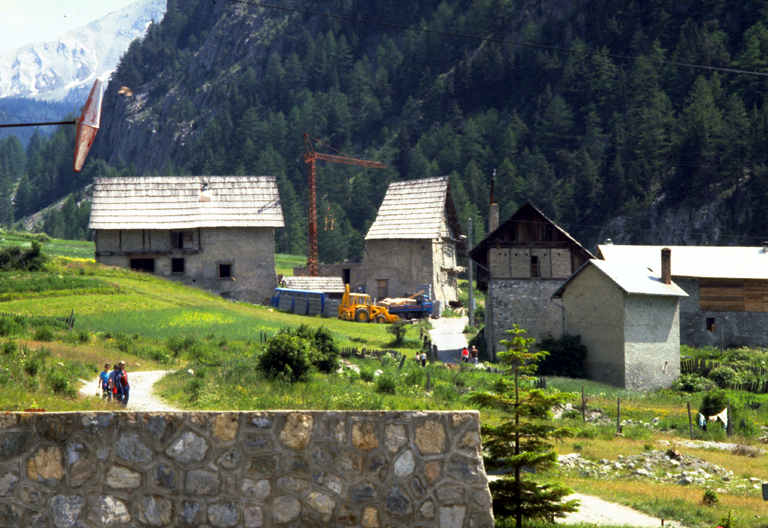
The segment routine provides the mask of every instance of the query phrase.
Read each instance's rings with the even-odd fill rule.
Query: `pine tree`
[[[509,384],[504,377],[499,382],[495,393],[477,392],[471,395],[471,400],[482,407],[491,407],[507,413],[508,419],[499,426],[484,425],[481,430],[485,438],[484,446],[488,453],[486,463],[487,467],[500,467],[510,471],[505,477],[490,484],[493,500],[493,510],[497,517],[514,517],[517,528],[522,527],[522,519],[542,519],[553,522],[556,517],[564,517],[565,513],[576,511],[579,503],[575,500],[562,501],[572,490],[555,484],[541,485],[536,483],[528,471],[524,476],[524,468],[539,471],[554,468],[557,462],[557,455],[549,441],[565,439],[573,434],[569,428],[559,428],[547,423],[552,406],[566,401],[570,395],[561,393],[553,394],[540,389],[531,389],[524,387],[523,382],[531,379],[537,368],[537,362],[549,354],[544,351],[532,352],[530,348],[535,339],[522,337],[525,331],[516,324],[508,332],[512,338],[500,341],[507,349],[499,354],[499,359],[507,368],[506,373],[511,379]]]

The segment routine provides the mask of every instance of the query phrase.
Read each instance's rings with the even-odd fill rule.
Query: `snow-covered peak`
[[[119,62],[120,58],[134,39],[143,37],[151,21],[160,22],[166,10],[166,0],[138,0],[124,8],[94,21],[87,25],[67,33],[52,41],[36,42],[12,50],[0,51],[0,97],[30,97],[35,99],[54,100],[64,99],[70,92],[91,85],[96,77],[106,81]]]

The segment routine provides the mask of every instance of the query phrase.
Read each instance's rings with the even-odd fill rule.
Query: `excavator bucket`
[[[77,122],[76,141],[73,168],[74,172],[79,172],[82,168],[88,153],[92,145],[99,127],[103,90],[103,84],[101,80],[96,79],[84,108]]]

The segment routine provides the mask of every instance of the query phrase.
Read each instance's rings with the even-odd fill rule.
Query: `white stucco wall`
[[[625,387],[630,389],[651,390],[670,387],[673,382],[680,374],[680,340],[679,297],[674,297],[625,294],[624,305],[625,361]]]
[[[621,289],[594,266],[586,266],[568,285],[564,292],[562,300],[565,312],[565,334],[581,335],[581,342],[587,346],[589,351],[586,363],[589,379],[621,387],[625,386],[624,315],[624,293]]]

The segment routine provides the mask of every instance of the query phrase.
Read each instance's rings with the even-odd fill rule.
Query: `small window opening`
[[[531,256],[531,277],[533,278],[537,278],[540,276],[539,273],[539,260],[537,256]]]
[[[185,274],[185,259],[181,258],[172,258],[171,261],[171,272],[175,274]]]
[[[342,272],[343,277],[342,277],[344,285],[345,284],[350,284],[351,275],[351,271],[349,268],[345,268]]]
[[[232,277],[232,265],[230,264],[219,264],[219,278],[224,279],[231,279]]]
[[[716,327],[715,318],[713,317],[707,317],[706,320],[706,331],[709,332],[714,332],[716,331]]]
[[[130,269],[137,271],[141,271],[150,273],[154,273],[154,265],[155,261],[151,258],[137,258],[133,259],[130,259]]]
[[[378,297],[379,299],[383,299],[388,297],[388,280],[386,279],[379,279],[381,280],[377,280],[378,286]]]

